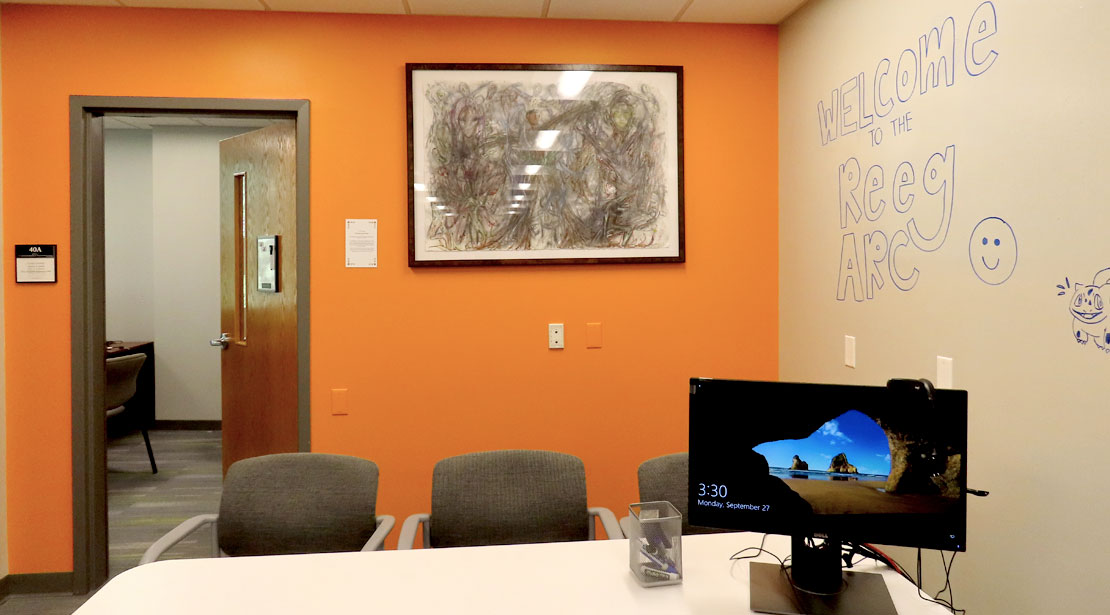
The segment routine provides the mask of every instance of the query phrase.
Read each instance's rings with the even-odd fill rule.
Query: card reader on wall
[[[257,291],[277,293],[278,291],[280,253],[279,248],[279,236],[275,235],[259,236],[257,241],[258,247],[257,270]]]

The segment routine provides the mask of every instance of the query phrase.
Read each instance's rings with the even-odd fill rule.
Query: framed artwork
[[[682,67],[663,66],[485,64],[407,64],[409,195],[409,266],[684,262]]]

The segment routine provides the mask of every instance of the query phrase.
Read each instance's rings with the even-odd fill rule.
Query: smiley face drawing
[[[997,217],[989,217],[980,221],[973,230],[969,243],[969,254],[972,270],[981,281],[991,285],[998,285],[1008,281],[1016,268],[1018,252],[1015,233],[1007,222]]]

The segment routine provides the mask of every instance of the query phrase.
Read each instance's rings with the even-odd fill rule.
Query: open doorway
[[[294,119],[234,118],[142,114],[105,116],[105,308],[106,354],[114,365],[138,364],[135,392],[116,413],[108,413],[107,482],[109,578],[137,565],[145,548],[178,523],[191,516],[217,512],[221,480],[221,351],[207,342],[220,332],[220,251],[221,141],[279,123],[292,127]],[[174,556],[204,557],[212,544],[199,537],[175,550]],[[113,376],[106,384],[110,398],[115,385],[124,386],[129,382]]]
[[[309,451],[308,378],[308,134],[308,101],[221,99],[182,99],[77,96],[71,98],[71,191],[73,403],[74,593],[86,593],[108,578],[105,413],[90,410],[103,407],[105,342],[108,338],[105,309],[105,250],[104,169],[105,118],[136,117],[280,120],[295,122],[296,160],[296,199],[295,260],[297,304],[296,313],[297,447]]]

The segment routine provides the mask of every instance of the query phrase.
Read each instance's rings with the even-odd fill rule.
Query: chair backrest
[[[438,461],[433,472],[432,499],[429,527],[429,539],[432,547],[487,545],[588,540],[590,519],[587,508],[585,472],[583,462],[575,456],[557,452],[533,450],[501,450],[460,455]]]
[[[140,353],[105,359],[105,409],[111,409],[122,405],[130,399],[136,392],[139,371],[146,359],[146,355]]]
[[[315,453],[283,453],[244,459],[231,465],[224,480],[217,525],[217,536],[220,549],[230,556],[359,551],[376,529],[375,509],[379,469],[374,462],[350,456]]]
[[[682,534],[714,533],[722,530],[689,525],[688,516],[688,475],[689,461],[687,452],[680,452],[649,459],[641,463],[638,469],[638,482],[641,501],[669,501],[682,515]]]

